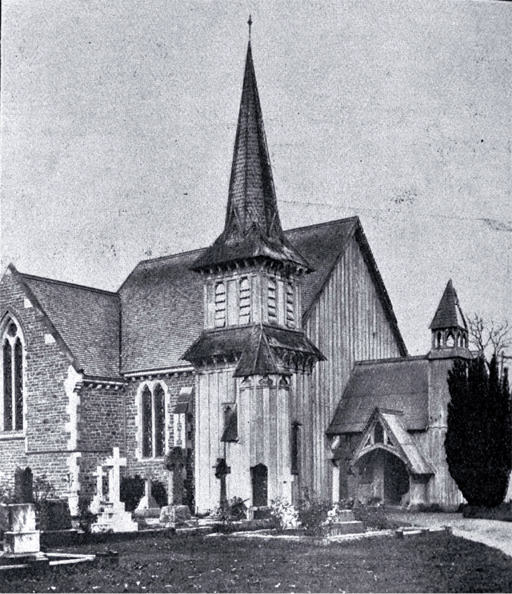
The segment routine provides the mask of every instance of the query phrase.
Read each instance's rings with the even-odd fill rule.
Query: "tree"
[[[471,343],[478,351],[481,354],[495,355],[499,356],[503,354],[508,348],[512,347],[512,326],[506,321],[502,323],[497,323],[492,320],[486,321],[480,316],[476,314],[467,318],[469,337]]]
[[[469,504],[479,506],[493,507],[502,503],[506,494],[510,472],[512,467],[512,423],[510,393],[506,369],[500,376],[496,354],[488,365],[482,355],[470,361],[456,360],[448,375],[448,383],[451,400],[448,405],[448,426],[445,441],[445,447],[448,465],[451,475]]]

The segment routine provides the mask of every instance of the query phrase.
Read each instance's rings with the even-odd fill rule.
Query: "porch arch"
[[[404,460],[388,447],[383,444],[378,444],[367,450],[356,458],[351,465],[358,477],[357,497],[362,503],[379,502],[391,505],[401,505],[409,492],[411,485],[411,475]]]

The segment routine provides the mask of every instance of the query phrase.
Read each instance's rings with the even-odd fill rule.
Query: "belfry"
[[[316,362],[325,358],[301,330],[301,278],[311,270],[311,266],[286,238],[280,222],[252,57],[251,45],[249,41],[230,181],[225,226],[221,235],[193,264],[192,269],[202,274],[204,281],[205,308],[203,333],[185,353],[184,358],[192,363],[196,371],[196,504],[200,512],[219,505],[219,497],[241,496],[255,507],[267,506],[271,500],[281,497],[291,500],[298,453],[292,446],[293,434],[302,423],[296,419],[297,400],[309,399],[311,371]]]

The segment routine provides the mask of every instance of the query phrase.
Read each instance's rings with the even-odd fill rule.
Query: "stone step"
[[[326,530],[326,534],[329,536],[336,536],[340,535],[351,534],[364,533],[365,531],[364,523],[359,521],[349,521],[332,524],[327,525]]]

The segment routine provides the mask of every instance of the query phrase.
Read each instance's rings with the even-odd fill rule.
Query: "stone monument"
[[[96,493],[91,504],[91,511],[98,515],[97,521],[91,527],[92,532],[133,532],[138,530],[138,524],[132,520],[132,514],[126,511],[124,503],[120,501],[120,467],[126,465],[126,458],[120,458],[119,453],[119,448],[115,447],[113,450],[113,456],[97,467],[96,477],[97,481]],[[104,492],[104,479],[106,475],[108,478],[108,496]],[[108,472],[105,476],[105,468]]]
[[[185,467],[185,461],[184,450],[180,447],[176,445],[171,451],[166,458],[165,465],[169,473],[168,486],[168,506],[161,507],[160,518],[160,523],[172,527],[190,520],[191,516],[188,506],[183,504],[183,500],[184,484],[183,475]]]

